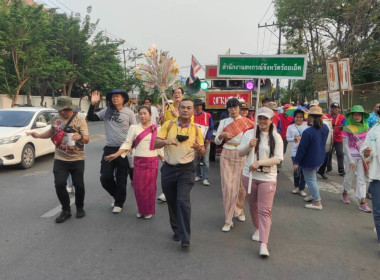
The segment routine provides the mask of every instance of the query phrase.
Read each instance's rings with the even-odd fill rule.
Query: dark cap
[[[194,102],[195,107],[196,106],[200,105],[204,105],[202,104],[204,103],[202,99],[195,99]]]
[[[249,109],[249,111],[255,111],[255,107],[254,106],[250,106]]]
[[[339,103],[335,102],[334,102],[329,106],[332,107],[336,107],[340,108],[340,107]]]
[[[249,107],[247,102],[240,102],[240,108],[243,109],[248,109]]]

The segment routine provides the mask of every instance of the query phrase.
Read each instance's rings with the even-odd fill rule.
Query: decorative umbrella
[[[165,91],[175,83],[178,79],[177,73],[179,74],[178,66],[175,59],[169,56],[169,53],[166,51],[158,51],[154,43],[145,55],[146,59],[146,64],[141,65],[140,68],[136,69],[136,73],[141,73],[136,77],[143,81],[146,89],[151,95],[157,87],[161,93],[162,101],[162,109],[164,114],[165,108],[165,101],[169,104],[168,100],[166,96]]]

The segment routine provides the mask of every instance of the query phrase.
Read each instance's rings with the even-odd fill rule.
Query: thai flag
[[[202,67],[198,61],[196,60],[194,56],[192,56],[191,66],[190,71],[189,84],[193,83],[194,82],[196,78],[196,74],[200,71]]]

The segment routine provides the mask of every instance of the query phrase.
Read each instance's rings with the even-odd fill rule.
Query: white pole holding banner
[[[256,130],[258,126],[258,113],[260,94],[260,86],[261,82],[259,77],[257,84],[258,84],[256,100],[255,120],[254,124],[253,135],[253,139],[254,139],[256,134]],[[250,172],[249,175],[248,190],[248,194],[252,193],[251,192],[252,178],[252,172]],[[248,153],[253,153],[252,158],[250,165],[252,165],[252,163],[256,161],[256,157],[255,148],[254,148]]]

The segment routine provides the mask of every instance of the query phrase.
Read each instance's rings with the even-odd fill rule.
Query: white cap
[[[310,106],[318,106],[319,105],[319,101],[317,100],[312,100],[310,104]]]
[[[272,119],[274,114],[272,109],[271,109],[267,107],[260,107],[258,111],[258,115],[256,116],[264,116],[269,119]]]

